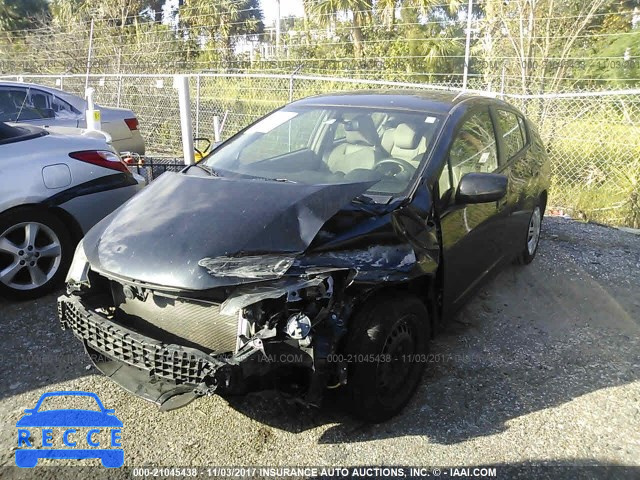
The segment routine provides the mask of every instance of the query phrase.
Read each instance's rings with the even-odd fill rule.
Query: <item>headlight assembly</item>
[[[263,255],[259,256],[229,257],[204,258],[197,263],[206,269],[212,276],[224,276],[242,278],[265,280],[280,278],[291,267],[295,260],[295,256],[277,255]]]
[[[89,283],[88,277],[89,265],[83,246],[83,241],[80,241],[75,251],[74,257],[66,278],[67,285],[72,288],[77,285],[85,284]]]

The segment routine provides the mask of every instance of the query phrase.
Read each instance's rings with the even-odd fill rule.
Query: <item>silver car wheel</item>
[[[532,214],[528,230],[527,243],[527,247],[529,255],[533,256],[537,248],[540,236],[541,228],[541,221],[542,217],[540,207],[536,206]]]
[[[60,240],[53,230],[46,225],[36,222],[25,222],[14,225],[0,234],[0,282],[9,287],[16,290],[31,290],[42,286],[52,279],[58,270],[61,262],[62,252]],[[3,260],[6,257],[8,261]]]

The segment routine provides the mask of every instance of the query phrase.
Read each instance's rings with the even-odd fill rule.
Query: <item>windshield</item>
[[[377,182],[366,193],[388,195],[403,192],[411,183],[435,137],[441,122],[439,117],[428,113],[353,107],[324,107],[289,107],[273,112],[210,154],[201,164],[223,176],[236,175],[310,184],[327,184],[369,181]]]

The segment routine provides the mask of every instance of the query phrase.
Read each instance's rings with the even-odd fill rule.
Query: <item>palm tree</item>
[[[325,23],[329,23],[339,12],[351,13],[353,26],[352,29],[355,57],[361,58],[363,54],[364,37],[362,27],[367,24],[371,17],[373,5],[371,0],[321,0],[314,6],[314,13],[320,17],[320,22]]]
[[[166,0],[144,0],[144,7],[149,9],[153,11],[154,21],[161,24],[163,15],[163,8]]]
[[[433,12],[436,9],[442,9],[443,4],[447,4],[447,10],[451,13],[457,12],[464,0],[450,0],[446,1],[438,0],[403,0],[403,5],[417,8],[420,13],[421,14],[426,16]]]
[[[219,0],[215,1],[205,0],[187,0],[181,10],[181,18],[184,24],[198,32],[196,36],[203,35],[208,38],[208,42],[221,52],[224,60],[229,61],[233,55],[233,38],[239,35],[253,35],[263,31],[262,13],[258,0]]]
[[[375,6],[378,13],[383,20],[387,27],[389,31],[393,30],[395,24],[396,16],[396,9],[398,5],[402,0],[377,0]]]
[[[303,7],[304,17],[305,22],[309,20],[309,18],[313,12],[314,7],[315,9],[315,4],[318,3],[314,0],[302,0]]]
[[[12,30],[33,28],[37,26],[49,12],[49,6],[47,0],[0,0],[0,30]]]

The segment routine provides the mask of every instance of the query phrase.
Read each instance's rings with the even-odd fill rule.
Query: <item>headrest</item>
[[[394,146],[404,149],[413,149],[417,148],[420,140],[420,138],[415,129],[405,123],[400,123],[395,131],[394,140]]]
[[[370,146],[374,146],[378,143],[379,139],[375,126],[371,118],[367,115],[360,115],[345,123],[346,141],[350,144],[361,144]]]

